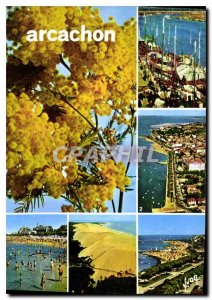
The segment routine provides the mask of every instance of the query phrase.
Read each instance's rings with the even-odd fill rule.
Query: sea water
[[[165,15],[169,17],[165,19],[164,41],[165,51],[174,53],[174,43],[175,25],[177,29],[176,40],[176,54],[180,55],[185,54],[193,55],[194,51],[194,42],[196,41],[198,49],[199,43],[199,34],[201,31],[200,59],[200,63],[202,66],[206,66],[206,22],[201,22],[189,20],[185,20],[172,18],[172,14],[168,15],[169,14],[160,14],[156,15],[146,16],[146,35],[154,36],[157,45],[162,46],[162,29],[163,19]],[[144,17],[140,15],[139,20],[140,38],[144,37],[145,33]],[[169,26],[170,28],[170,39],[169,36]],[[158,29],[158,37],[157,34],[157,27]]]
[[[32,245],[11,243],[7,243],[6,252],[7,260],[10,260],[10,264],[7,268],[6,286],[7,290],[37,291],[43,291],[40,285],[42,272],[44,272],[46,276],[46,291],[66,291],[66,280],[67,279],[63,278],[63,283],[59,282],[58,271],[58,266],[59,262],[55,260],[57,260],[59,255],[64,255],[64,249],[37,245]],[[50,266],[50,260],[53,259],[55,267],[53,271],[51,271]],[[36,250],[38,250],[45,255],[46,259],[40,254],[35,254]],[[32,262],[32,270],[27,266],[28,262]],[[17,260],[19,267],[16,271],[15,264]],[[33,265],[34,259],[36,263],[36,269],[34,269]],[[20,272],[22,275],[22,283],[20,283]],[[21,260],[23,260],[25,266],[21,266]],[[49,255],[49,250],[51,252]]]
[[[168,241],[174,240],[181,241],[189,241],[195,236],[193,235],[143,235],[139,235],[138,240],[138,247],[139,253],[138,257],[139,271],[142,271],[158,264],[158,259],[147,255],[143,255],[142,252],[144,251],[159,250],[163,250],[169,246],[170,245]]]
[[[105,223],[104,226],[105,226],[114,230],[115,230],[127,233],[134,235],[136,235],[136,222],[131,221],[128,221],[124,222],[113,222]]]

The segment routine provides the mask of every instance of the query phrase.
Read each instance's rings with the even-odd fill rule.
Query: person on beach
[[[59,281],[63,282],[62,281],[63,271],[63,269],[61,265],[60,263],[58,270],[59,274]]]
[[[32,269],[32,262],[30,262],[30,269]]]
[[[45,288],[46,278],[45,273],[42,273],[41,284],[40,284],[42,289],[44,290]]]
[[[16,272],[17,271],[19,267],[19,265],[17,261],[16,260],[15,267]]]
[[[20,273],[19,276],[19,282],[21,285],[23,281],[22,278],[22,273]]]
[[[21,265],[23,268],[24,264],[24,261],[22,259],[21,261]]]
[[[50,267],[51,271],[52,271],[54,267],[54,262],[52,258],[50,262]]]
[[[33,263],[34,269],[35,271],[37,264],[36,266],[36,261],[34,259]]]

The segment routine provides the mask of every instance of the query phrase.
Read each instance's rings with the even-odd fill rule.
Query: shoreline
[[[116,232],[120,234],[126,234],[127,235],[136,237],[136,231],[135,233],[131,233],[129,232],[123,231],[116,229],[114,229],[110,227],[105,225],[106,224],[108,223],[102,223],[102,226],[108,228],[106,229],[110,229],[112,231]]]
[[[155,152],[166,155],[168,155],[169,151],[165,148],[160,145],[159,143],[152,139],[148,136],[139,136],[139,138],[141,138],[151,143],[153,148]]]
[[[128,233],[112,229],[107,227],[92,223],[78,223],[74,225],[74,235],[73,239],[79,241],[83,248],[81,252],[79,253],[79,257],[84,257],[89,256],[92,260],[92,266],[95,272],[91,277],[96,281],[103,277],[108,277],[112,275],[116,277],[125,276],[136,276],[136,236]]]
[[[55,248],[67,249],[67,239],[57,239],[55,238],[51,240],[49,238],[47,241],[45,237],[45,239],[39,238],[39,240],[37,239],[30,238],[27,236],[6,236],[6,243],[23,244],[24,244],[28,246],[33,245],[43,246]]]
[[[162,241],[168,243],[167,247],[166,247],[162,250],[156,250],[158,251],[150,250],[144,251],[143,255],[153,257],[159,260],[161,264],[170,261],[175,260],[184,256],[188,254],[188,250],[187,249],[189,245],[189,243],[184,241],[174,240],[169,241],[165,240],[167,241]]]
[[[105,225],[108,223],[100,223],[96,222],[92,223],[86,223],[86,222],[84,223],[80,222],[78,223],[70,222],[75,228],[76,226],[74,225],[85,224],[92,224],[100,226],[105,229],[106,229],[108,230],[104,232],[113,233],[113,232],[121,235],[123,235],[121,234],[126,235],[132,237],[136,237],[136,233],[132,233],[124,231],[118,230],[119,229],[114,229],[108,226]],[[74,231],[76,232],[76,228]],[[123,223],[124,225],[124,222]]]
[[[160,15],[167,14],[171,15],[171,18],[174,19],[178,19],[186,21],[202,22],[206,22],[206,15],[205,11],[197,11],[189,10],[185,11],[179,10],[180,11],[166,10],[157,11],[155,10],[146,10],[145,12],[146,16],[151,15]],[[138,14],[139,16],[143,16],[144,15],[144,11],[138,10]],[[175,15],[178,14],[178,16],[172,16]]]
[[[149,254],[145,253],[150,250],[146,250],[139,253],[144,256],[151,257],[157,260],[157,264],[155,266],[162,263],[161,259],[154,255]]]
[[[168,161],[159,161],[158,164],[165,165],[169,164],[168,163]]]

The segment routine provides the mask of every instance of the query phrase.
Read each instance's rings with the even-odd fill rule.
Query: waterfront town
[[[199,235],[187,240],[185,235],[185,241],[181,240],[164,241],[168,246],[161,250],[154,249],[147,251],[139,251],[144,256],[152,256],[158,260],[158,265],[151,267],[139,272],[138,287],[138,294],[162,295],[169,294],[202,294],[203,290],[204,260],[204,255],[205,235]],[[192,278],[194,279],[185,286],[185,279]]]
[[[157,144],[168,153],[167,172],[166,197],[165,207],[153,209],[153,212],[191,212],[204,213],[205,211],[206,200],[205,189],[206,163],[206,142],[205,137],[206,127],[205,123],[197,122],[199,123],[185,124],[160,124],[153,128],[150,135],[145,138],[153,142],[153,145]]]
[[[169,246],[166,247],[163,251],[159,251],[157,248],[150,251],[145,251],[144,250],[143,255],[149,255],[155,257],[162,263],[175,260],[183,257],[189,254],[189,244],[188,242],[180,241],[165,241]]]
[[[18,231],[13,233],[7,234],[6,239],[8,243],[13,243],[29,245],[39,245],[53,247],[61,247],[65,249],[67,246],[67,225],[62,225],[58,228],[54,230],[52,226],[46,226],[37,224],[35,227],[31,228],[27,226],[22,226]]]

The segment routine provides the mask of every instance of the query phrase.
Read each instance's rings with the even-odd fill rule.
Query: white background
[[[174,6],[206,6],[209,11],[211,7],[210,1],[196,0],[170,0],[166,1],[152,0],[142,0],[138,1],[134,0],[126,1],[122,0],[109,0],[105,1],[93,0],[71,0],[67,1],[61,0],[54,0],[46,1],[42,0],[30,1],[25,0],[7,1],[1,0],[0,9],[0,41],[1,45],[0,50],[0,122],[0,187],[0,264],[0,299],[5,299],[12,296],[6,295],[6,245],[5,241],[6,227],[6,199],[5,195],[6,193],[5,174],[6,166],[5,168],[6,154],[6,119],[5,115],[6,107],[6,53],[5,49],[6,45],[6,6],[37,5],[51,5],[58,6],[67,5],[78,6],[82,5],[99,6]],[[210,57],[211,49],[211,37],[210,32],[211,28],[210,23],[210,10],[208,13],[209,20],[208,29],[208,50],[208,67],[209,71],[211,67],[211,61]],[[212,83],[210,75],[208,72],[208,116],[211,116],[211,105],[209,105],[212,100],[209,96],[210,88]],[[211,123],[208,117],[208,137],[211,137]],[[212,216],[211,205],[208,197],[209,210],[208,211],[210,216]],[[211,161],[208,161],[208,172],[211,168]],[[152,297],[139,296],[143,299],[149,299]],[[181,300],[187,298],[186,296],[179,296]],[[46,300],[52,298],[51,296],[45,296]],[[211,270],[211,258],[208,269]],[[31,296],[27,296],[28,299],[36,298]],[[135,300],[135,296],[129,297],[128,295],[127,299],[134,298]],[[208,251],[210,255],[210,247],[208,244]],[[208,183],[208,187],[210,187],[211,179]],[[208,286],[212,286],[210,279]],[[208,142],[208,155],[210,147]],[[116,297],[107,297],[111,299]],[[56,296],[54,299],[60,298]],[[169,296],[168,299],[173,297]],[[210,272],[209,270],[209,276],[210,278]]]

